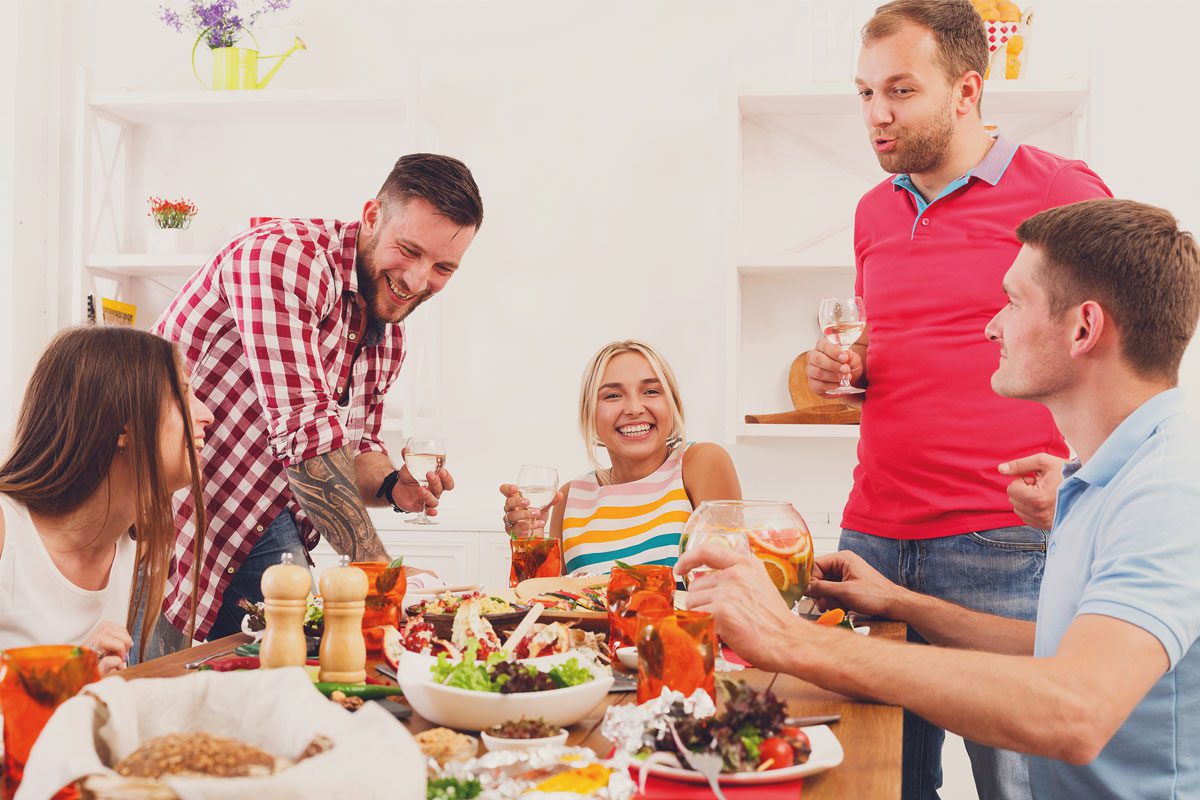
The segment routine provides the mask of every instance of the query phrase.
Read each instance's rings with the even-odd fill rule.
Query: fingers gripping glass
[[[845,353],[857,342],[865,329],[867,320],[864,303],[860,297],[850,298],[830,298],[822,300],[819,312],[819,322],[823,334],[828,341]],[[831,396],[863,393],[864,389],[850,385],[850,374],[842,374],[840,385],[824,393]]]
[[[404,447],[404,462],[411,476],[423,489],[428,487],[427,474],[439,472],[444,466],[446,457],[446,447],[444,441],[438,438],[421,436],[413,436],[408,439]],[[429,517],[423,504],[421,513],[406,517],[406,521],[413,524],[433,525],[438,523]]]

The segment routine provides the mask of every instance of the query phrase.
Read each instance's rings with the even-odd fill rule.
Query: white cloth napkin
[[[449,584],[435,575],[426,573],[406,575],[406,593],[402,605],[407,606],[419,596],[425,596],[437,594],[444,590]]]
[[[108,750],[108,763],[116,763],[149,739],[171,733],[200,731],[239,739],[274,754],[295,760],[314,737],[320,734],[334,741],[334,748],[269,777],[221,779],[170,779],[165,781],[184,800],[270,800],[290,798],[361,798],[425,798],[425,759],[405,727],[377,704],[369,703],[355,713],[348,712],[316,691],[303,668],[222,673],[206,671],[179,678],[125,680],[117,675],[91,685],[57,709],[33,747],[16,800],[43,800],[74,780],[96,773],[116,775],[102,760],[101,751]],[[109,721],[99,727],[99,703],[107,706]]]

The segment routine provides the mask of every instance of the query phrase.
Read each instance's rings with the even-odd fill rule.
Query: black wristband
[[[381,483],[380,487],[376,494],[377,499],[385,499],[391,504],[394,511],[398,513],[404,512],[404,509],[398,506],[392,498],[392,493],[395,485],[399,479],[400,475],[400,470],[395,470],[385,477]]]

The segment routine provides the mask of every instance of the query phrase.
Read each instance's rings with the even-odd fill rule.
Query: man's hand
[[[516,484],[502,484],[499,488],[501,493],[505,496],[504,515],[503,519],[505,530],[511,535],[527,535],[532,532],[535,520],[539,519],[542,514],[542,509],[530,509],[528,501],[519,490]],[[550,507],[562,502],[563,496],[562,490],[558,489],[555,494]]]
[[[824,610],[837,607],[871,616],[894,616],[898,599],[906,590],[894,584],[870,566],[858,555],[849,550],[818,557],[814,564],[813,576],[806,594],[817,601],[818,607]]]
[[[1001,474],[1016,476],[1006,489],[1015,513],[1026,524],[1046,531],[1052,527],[1056,508],[1056,491],[1062,480],[1062,467],[1064,460],[1045,453],[1041,453],[1000,464],[998,470]]]
[[[852,347],[845,353],[822,337],[816,344],[815,348],[809,352],[806,370],[810,389],[819,396],[824,397],[826,392],[838,386],[843,374],[848,374],[852,384],[860,380],[864,373],[864,365],[860,347]],[[835,398],[840,402],[856,405],[861,403],[861,395],[845,395]]]
[[[709,544],[684,553],[675,567],[676,574],[685,575],[697,568],[712,570],[696,574],[690,581],[687,602],[689,609],[714,614],[717,634],[743,658],[762,670],[779,671],[784,665],[783,657],[789,650],[782,637],[805,623],[790,612],[760,560],[756,556]]]
[[[424,506],[427,516],[436,516],[440,495],[455,488],[455,483],[450,473],[444,468],[423,476],[428,482],[427,487],[421,486],[405,465],[401,468],[397,481],[393,487],[391,499],[394,504],[407,511],[418,512]]]
[[[99,663],[100,674],[104,677],[125,669],[127,655],[133,644],[131,636],[124,627],[102,619],[85,638],[84,646],[96,653]]]

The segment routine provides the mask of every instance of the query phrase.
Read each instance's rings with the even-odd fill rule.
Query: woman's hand
[[[499,487],[500,492],[505,496],[504,515],[503,520],[505,531],[511,536],[521,536],[530,534],[534,529],[535,521],[542,517],[542,509],[530,509],[528,500],[523,496],[515,484],[504,484]],[[562,502],[563,497],[562,490],[558,488],[550,505],[552,507]]]
[[[126,665],[126,660],[133,643],[129,633],[124,627],[103,619],[85,638],[84,646],[96,653],[99,663],[100,675],[104,677],[124,669]]]

